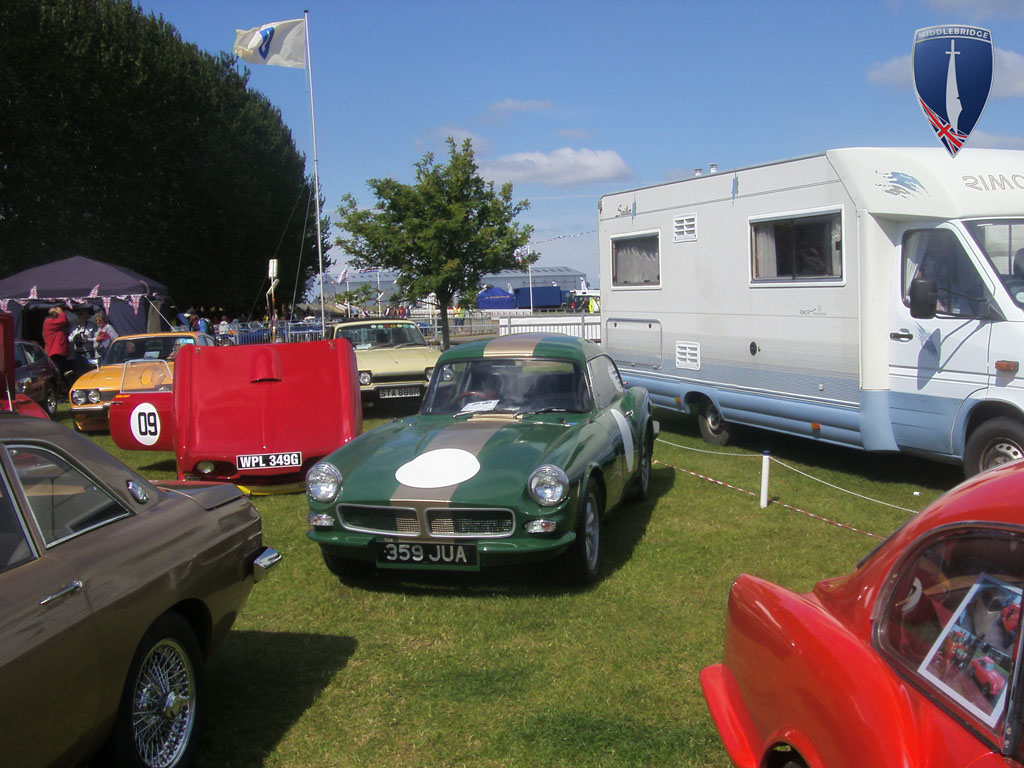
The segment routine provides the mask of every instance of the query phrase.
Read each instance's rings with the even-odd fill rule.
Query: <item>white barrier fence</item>
[[[601,320],[600,315],[578,315],[515,317],[503,317],[498,319],[500,336],[518,333],[536,332],[561,333],[600,342],[601,333]]]

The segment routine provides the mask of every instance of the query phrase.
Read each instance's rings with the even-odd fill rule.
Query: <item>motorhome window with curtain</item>
[[[752,275],[755,281],[787,282],[803,280],[842,279],[842,239],[841,213],[835,212],[826,214],[751,222]]]
[[[660,286],[660,257],[659,238],[657,234],[636,236],[612,239],[611,244],[612,268],[612,281],[614,286]]]

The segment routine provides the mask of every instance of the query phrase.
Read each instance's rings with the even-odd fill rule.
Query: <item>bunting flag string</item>
[[[594,228],[593,230],[558,236],[538,241],[531,241],[530,245],[537,245],[554,241],[579,237],[595,233],[598,231]]]
[[[22,307],[33,301],[45,301],[57,304],[64,304],[69,306],[75,303],[88,303],[89,300],[100,299],[105,311],[109,314],[110,307],[112,300],[117,299],[132,307],[137,316],[142,302],[145,297],[145,294],[134,294],[98,296],[98,285],[89,296],[81,297],[38,297],[36,286],[32,287],[27,298],[10,298],[0,299],[0,311],[8,311],[9,303],[13,301]]]

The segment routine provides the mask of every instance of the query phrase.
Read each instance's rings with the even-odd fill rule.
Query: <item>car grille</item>
[[[431,508],[426,511],[428,534],[435,537],[497,538],[511,536],[516,528],[513,512],[507,509],[471,509]],[[400,507],[376,507],[356,505],[340,505],[338,512],[343,526],[351,530],[388,535],[417,536],[422,534],[415,509]]]
[[[496,509],[452,509],[427,509],[427,521],[430,535],[434,536],[475,537],[473,538],[509,536],[514,532],[514,517],[511,511]]]
[[[348,505],[342,505],[339,510],[342,522],[345,527],[352,529],[376,533],[407,535],[418,535],[421,531],[415,510],[409,508],[387,507],[368,507]]]
[[[377,384],[383,384],[405,382],[424,384],[426,380],[423,374],[423,368],[416,371],[409,371],[401,373],[384,375],[372,374],[372,383]]]

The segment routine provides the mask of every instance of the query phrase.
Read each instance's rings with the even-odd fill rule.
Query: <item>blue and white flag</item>
[[[295,19],[286,21],[274,22],[247,30],[236,30],[236,37],[233,52],[248,64],[273,65],[305,69],[306,62],[305,19]]]

